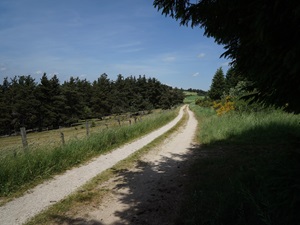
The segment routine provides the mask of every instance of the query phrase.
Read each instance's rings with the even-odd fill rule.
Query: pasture
[[[197,99],[202,98],[204,97],[202,96],[198,96],[196,92],[190,92],[186,91],[184,92],[185,96],[184,103],[187,104],[194,103]]]
[[[29,149],[33,150],[45,147],[50,148],[57,147],[62,145],[61,133],[65,134],[64,135],[64,139],[65,143],[76,140],[81,140],[87,136],[86,121],[82,120],[70,127],[63,127],[59,129],[46,130],[41,132],[31,132],[27,133],[27,140]],[[89,130],[89,134],[93,134],[98,133],[108,128],[117,127],[119,126],[119,120],[121,126],[125,126],[139,122],[144,118],[150,117],[152,112],[153,115],[160,113],[162,111],[158,109],[159,110],[153,110],[151,113],[145,112],[145,114],[133,117],[130,117],[130,113],[119,115],[113,115],[105,117],[102,120],[98,119],[94,119],[88,120]],[[9,154],[15,154],[23,151],[22,140],[21,136],[19,133],[18,135],[3,137],[0,138],[0,157]]]

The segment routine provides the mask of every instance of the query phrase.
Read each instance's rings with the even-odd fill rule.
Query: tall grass
[[[7,196],[17,191],[24,190],[33,183],[43,179],[48,178],[53,175],[59,173],[80,163],[87,161],[93,157],[110,150],[117,146],[141,136],[165,124],[177,116],[177,110],[172,110],[145,118],[142,122],[137,123],[130,126],[125,126],[103,130],[100,133],[94,134],[83,140],[74,140],[63,146],[52,148],[46,148],[36,149],[25,154],[19,154],[16,156],[10,155],[0,158],[0,196]]]
[[[195,112],[199,122],[198,138],[200,143],[199,151],[200,155],[190,172],[191,180],[188,189],[189,196],[180,215],[179,224],[229,224],[233,225],[242,224],[285,224],[290,225],[299,223],[300,216],[297,210],[300,205],[300,128],[299,124],[300,116],[286,113],[278,110],[253,113],[230,113],[219,117],[211,110],[192,105],[191,107]]]
[[[236,113],[234,112],[228,113],[222,116],[217,116],[213,109],[204,108],[193,106],[193,108],[198,116],[203,122],[200,123],[200,128],[199,137],[202,144],[210,144],[214,142],[221,141],[230,142],[255,144],[259,143],[264,144],[278,142],[276,143],[284,142],[288,142],[289,138],[300,138],[299,133],[299,125],[300,117],[293,114],[289,114],[279,110],[274,110],[273,112],[269,112]]]
[[[33,132],[27,133],[27,139],[28,145],[31,150],[35,149],[40,149],[46,146],[53,148],[58,146],[62,144],[61,133],[65,134],[64,135],[64,140],[66,143],[74,139],[83,139],[86,135],[86,120],[78,123],[80,125],[69,127],[63,127],[59,129],[55,129],[47,131],[39,132]],[[89,134],[100,132],[110,126],[110,128],[119,126],[117,119],[119,119],[121,125],[129,125],[129,113],[118,115],[113,115],[103,118],[103,120],[99,120],[95,119],[89,120]],[[12,136],[0,138],[0,157],[6,154],[10,154],[12,152],[18,153],[23,151],[21,135],[15,135],[17,136]],[[135,118],[135,122],[151,115],[150,113],[146,115],[140,116]],[[160,109],[156,110],[153,110],[152,113],[159,113]],[[133,117],[131,120],[133,121]]]

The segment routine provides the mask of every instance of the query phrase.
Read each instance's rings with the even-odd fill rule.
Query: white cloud
[[[197,55],[198,58],[202,58],[205,57],[205,53],[201,53]]]
[[[172,62],[176,60],[176,57],[174,56],[167,56],[163,58],[162,61],[167,62]]]
[[[34,73],[38,75],[39,75],[43,73],[41,70],[39,70]]]
[[[200,75],[200,73],[198,72],[195,73],[191,76],[195,77]]]
[[[141,44],[143,44],[139,41],[135,42],[131,42],[118,45],[113,46],[113,48],[122,53],[126,53],[137,52],[141,51],[145,48],[141,47]]]
[[[114,48],[123,48],[134,47],[142,45],[141,44],[141,42],[139,41],[135,42],[131,42],[118,45],[115,45]]]
[[[138,52],[143,50],[143,48],[131,48],[133,49],[128,49],[120,50],[121,53],[127,53]]]

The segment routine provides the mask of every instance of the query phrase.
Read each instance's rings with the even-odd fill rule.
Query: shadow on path
[[[119,222],[114,223],[114,225],[129,224],[161,224],[172,224],[175,222],[177,213],[183,196],[185,184],[187,180],[187,172],[188,166],[194,156],[194,152],[190,150],[185,154],[172,154],[161,158],[159,162],[148,163],[148,162],[140,161],[137,166],[137,171],[120,171],[120,179],[122,179],[123,183],[116,186],[115,190],[122,193],[122,189],[127,189],[128,193],[122,195],[120,199],[122,203],[131,206],[125,210],[117,211],[114,213],[116,217],[121,218]]]
[[[117,171],[116,179],[118,184],[113,187],[113,191],[118,197],[118,202],[123,205],[122,210],[117,210],[112,213],[115,221],[108,223],[101,216],[101,210],[90,212],[88,217],[94,219],[76,218],[61,216],[52,216],[57,224],[61,224],[68,225],[72,224],[81,225],[122,225],[126,224],[137,225],[167,225],[175,223],[177,214],[180,208],[182,199],[184,198],[184,190],[187,180],[187,171],[190,164],[195,157],[197,152],[191,147],[185,154],[179,154],[169,153],[162,156],[159,161],[147,162],[140,160],[137,164],[134,170],[123,170]],[[160,151],[158,154],[162,154]]]
[[[82,218],[72,218],[65,216],[59,216],[57,215],[52,217],[56,224],[65,225],[102,225],[104,224],[100,222],[95,220],[89,220]]]

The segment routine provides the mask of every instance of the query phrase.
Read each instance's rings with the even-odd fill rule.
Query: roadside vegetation
[[[150,115],[144,118],[141,122],[126,126],[115,127],[102,130],[101,132],[91,134],[90,136],[80,140],[72,140],[62,146],[48,148],[44,146],[31,152],[30,149],[25,153],[15,155],[10,154],[0,158],[0,197],[15,197],[34,185],[39,182],[63,171],[86,161],[96,156],[106,152],[120,145],[137,138],[158,128],[175,118],[178,112],[177,108]]]
[[[132,124],[141,122],[145,118],[161,112],[161,109],[153,109],[155,110],[143,111],[139,115],[132,116],[132,113],[115,114],[108,116],[102,118],[104,119],[99,119],[95,118],[86,120],[80,120],[75,124],[70,127],[62,127],[58,129],[47,130],[42,132],[30,132],[26,134],[26,138],[28,146],[30,150],[40,149],[46,147],[57,147],[63,144],[61,136],[63,132],[63,137],[64,143],[68,143],[70,141],[79,140],[83,139],[89,135],[95,133],[99,133],[106,129],[116,127],[123,126],[127,126]],[[22,144],[22,139],[21,135],[12,135],[14,136],[2,137],[0,139],[0,158],[7,154],[18,154],[25,150]]]
[[[190,104],[190,108],[194,111],[199,122],[199,128],[197,134],[197,138],[200,145],[198,149],[200,156],[190,170],[190,181],[188,185],[188,197],[184,203],[179,218],[178,224],[209,224],[213,225],[220,224],[236,225],[241,224],[254,224],[259,225],[282,224],[291,225],[299,223],[300,217],[297,211],[300,204],[300,132],[300,115],[285,112],[281,109],[276,109],[258,104],[251,104],[238,100],[234,101],[225,95],[217,104],[207,98],[204,108],[202,99]],[[206,102],[210,102],[209,107]]]

